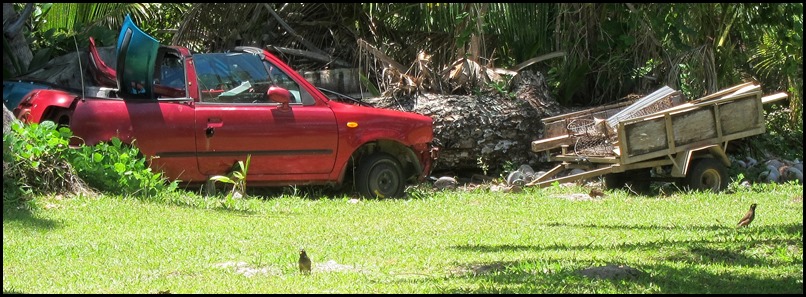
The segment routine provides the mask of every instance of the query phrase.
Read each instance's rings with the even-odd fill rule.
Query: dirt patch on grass
[[[574,193],[572,194],[553,195],[549,197],[551,198],[555,198],[564,199],[572,201],[601,201],[603,197],[593,197],[589,194],[581,193]]]
[[[330,260],[323,263],[313,263],[312,273],[319,272],[358,272],[362,273],[366,271],[358,267],[353,266],[344,264],[339,264],[334,260]]]
[[[227,269],[231,269],[234,273],[243,275],[247,277],[251,277],[257,275],[281,275],[282,273],[281,269],[272,266],[260,267],[251,267],[248,263],[240,261],[240,262],[229,261],[212,265],[217,268]]]

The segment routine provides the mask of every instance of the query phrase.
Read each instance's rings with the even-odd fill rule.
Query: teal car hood
[[[119,96],[126,99],[132,98],[137,99],[149,99],[154,97],[153,92],[153,76],[157,53],[160,44],[156,39],[148,35],[136,26],[128,14],[125,18],[117,43],[117,54],[116,77],[119,90]]]

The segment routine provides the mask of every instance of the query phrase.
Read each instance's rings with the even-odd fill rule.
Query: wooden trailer
[[[786,92],[763,97],[760,86],[752,83],[746,83],[731,87],[701,98],[684,102],[679,92],[669,89],[663,89],[629,104],[615,104],[543,119],[546,128],[544,138],[532,142],[532,152],[544,152],[549,155],[549,161],[560,163],[546,173],[536,177],[524,185],[543,187],[553,184],[580,180],[603,176],[606,189],[628,186],[637,191],[647,191],[651,181],[675,181],[693,189],[721,191],[728,185],[727,169],[732,164],[725,152],[729,141],[765,133],[765,121],[763,111],[763,104],[787,98]],[[577,173],[563,176],[557,174],[578,167]]]

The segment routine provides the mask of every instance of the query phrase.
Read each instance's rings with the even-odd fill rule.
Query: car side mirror
[[[287,89],[282,88],[273,86],[268,89],[267,96],[270,102],[276,102],[282,105],[278,108],[281,110],[286,110],[290,109],[289,103],[291,94]]]

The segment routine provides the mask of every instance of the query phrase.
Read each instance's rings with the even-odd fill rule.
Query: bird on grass
[[[298,260],[299,265],[300,273],[306,274],[310,274],[311,273],[312,263],[305,250],[300,248],[299,253],[299,262]]]
[[[750,209],[749,210],[739,222],[737,226],[738,227],[746,227],[754,220],[755,216],[755,210],[758,204],[754,203],[750,205]]]
[[[605,196],[605,193],[601,190],[597,188],[592,188],[589,193],[590,198],[603,197]]]

